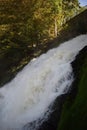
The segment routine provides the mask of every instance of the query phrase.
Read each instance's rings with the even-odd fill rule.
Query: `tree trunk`
[[[57,37],[57,19],[55,17],[55,21],[54,32],[55,37]]]

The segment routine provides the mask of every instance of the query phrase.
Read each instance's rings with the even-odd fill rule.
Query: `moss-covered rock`
[[[81,51],[80,52],[77,56],[75,61],[73,62],[72,63],[73,70],[75,75],[75,79],[72,85],[72,89],[71,89],[69,94],[63,106],[61,118],[59,124],[59,126],[57,130],[86,130],[87,128],[87,99],[86,101],[87,97],[87,46]]]

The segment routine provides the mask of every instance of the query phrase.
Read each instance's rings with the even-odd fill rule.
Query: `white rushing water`
[[[45,54],[42,55],[36,59],[34,59],[27,65],[26,65],[22,71],[18,73],[16,77],[9,83],[0,88],[0,130],[12,130],[14,127],[14,130],[18,129],[22,130],[23,126],[30,122],[32,122],[44,116],[44,114],[48,109],[49,105],[52,104],[55,99],[60,95],[66,93],[73,80],[71,63],[75,58],[75,57],[79,51],[80,50],[85,46],[87,45],[87,35],[82,35],[62,44],[58,47],[50,50]]]

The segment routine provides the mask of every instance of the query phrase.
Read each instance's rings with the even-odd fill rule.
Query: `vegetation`
[[[20,41],[24,41],[25,44],[27,44],[27,46],[32,45],[39,46],[37,45],[45,42],[52,38],[54,38],[58,33],[63,23],[68,19],[77,13],[79,9],[79,5],[78,0],[73,0],[75,1],[69,0],[44,0],[46,1],[40,0],[32,0],[32,2],[29,0],[8,0],[6,1],[0,1],[1,5],[0,13],[0,17],[1,21],[0,25],[3,25],[4,28],[1,30],[5,29],[8,30],[4,32],[6,32],[7,33],[3,35],[7,38],[7,36],[5,36],[8,32],[8,37],[10,41],[16,42],[18,41],[14,41],[15,38]],[[8,27],[6,26],[7,24],[8,26]]]

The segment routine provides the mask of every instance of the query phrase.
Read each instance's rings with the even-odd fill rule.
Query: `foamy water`
[[[12,130],[14,127],[14,130],[20,129],[21,130],[26,124],[37,120],[44,117],[44,115],[48,109],[49,105],[53,103],[53,102],[58,96],[67,92],[73,80],[72,69],[71,64],[70,64],[75,58],[75,57],[79,51],[80,50],[85,46],[87,45],[87,35],[82,35],[80,36],[75,38],[69,41],[62,44],[57,48],[49,50],[46,54],[44,54],[37,58],[32,60],[29,64],[25,66],[23,70],[19,72],[15,78],[9,83],[0,88],[0,130]]]

